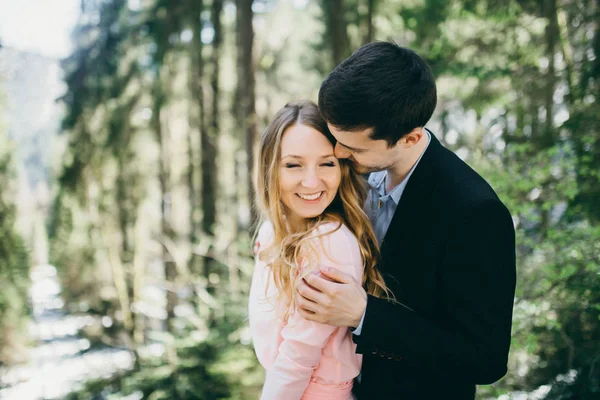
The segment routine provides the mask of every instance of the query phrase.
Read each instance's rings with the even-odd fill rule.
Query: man
[[[301,314],[307,319],[337,326],[351,326],[358,353],[364,354],[361,374],[354,387],[357,399],[474,399],[476,384],[491,384],[506,374],[515,284],[515,235],[510,214],[486,181],[453,153],[442,146],[432,133],[424,128],[435,108],[437,95],[434,78],[428,65],[414,52],[391,43],[378,42],[365,45],[337,67],[323,82],[319,94],[319,107],[337,141],[335,152],[337,157],[352,159],[361,173],[370,173],[369,182],[372,188],[364,210],[370,215],[381,249],[380,270],[395,297],[395,302],[369,296],[354,278],[322,265],[321,272],[334,282],[317,275],[308,276],[298,289],[297,301]]]

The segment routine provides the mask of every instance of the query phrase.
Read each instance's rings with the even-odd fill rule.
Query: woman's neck
[[[306,228],[306,219],[298,216],[294,217],[288,216],[286,216],[285,220],[286,226],[289,232],[293,234],[299,232],[304,229]]]

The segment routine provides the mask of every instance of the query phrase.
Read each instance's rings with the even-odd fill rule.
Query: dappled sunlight
[[[62,309],[64,303],[60,297],[61,290],[55,268],[49,264],[31,268],[31,300],[34,313],[29,329],[30,335],[35,344],[28,352],[28,363],[0,370],[0,386],[9,386],[5,389],[0,389],[0,398],[25,400],[32,399],[60,399],[72,391],[79,389],[83,383],[91,379],[107,378],[120,371],[132,369],[133,365],[133,355],[129,351],[103,346],[90,349],[90,340],[78,336],[79,332],[85,327],[93,324],[100,317],[88,315],[69,315]]]
[[[600,389],[600,116],[597,103],[600,78],[598,4],[582,0],[531,1],[353,0],[101,0],[0,0],[0,329],[0,400],[218,399],[241,400],[258,399],[266,375],[255,355],[248,323],[247,301],[254,267],[254,230],[260,217],[255,206],[254,175],[257,142],[276,111],[291,100],[317,100],[322,80],[359,46],[375,40],[392,41],[415,50],[431,67],[437,86],[436,110],[426,125],[439,141],[483,177],[510,211],[516,237],[517,280],[507,375],[495,383],[477,387],[477,400],[595,400]],[[439,279],[432,291],[454,292]],[[461,325],[448,312],[446,330]],[[401,106],[407,110],[417,105],[416,99]],[[368,110],[372,104],[359,104],[356,109]],[[407,265],[399,260],[397,268],[419,268]],[[467,307],[470,293],[461,293]],[[355,97],[343,96],[350,105]]]

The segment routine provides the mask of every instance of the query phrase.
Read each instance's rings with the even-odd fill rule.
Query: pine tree
[[[28,253],[23,240],[15,230],[16,214],[16,209],[13,197],[15,193],[15,176],[12,164],[11,146],[2,130],[0,130],[0,282],[2,282],[2,290],[0,290],[0,365],[8,363],[15,357],[15,347],[21,342],[24,325],[28,311],[27,291],[29,279],[29,268]]]

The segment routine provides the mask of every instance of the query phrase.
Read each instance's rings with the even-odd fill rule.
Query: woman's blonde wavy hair
[[[271,223],[273,228],[273,239],[267,247],[259,249],[257,257],[269,264],[279,295],[278,301],[285,301],[288,313],[295,308],[294,292],[299,280],[318,267],[318,260],[314,257],[315,252],[310,240],[315,238],[315,231],[325,223],[338,222],[338,228],[324,234],[329,234],[340,228],[342,223],[346,225],[358,240],[361,255],[364,263],[363,286],[368,293],[377,297],[385,297],[392,301],[393,295],[387,287],[381,274],[376,267],[379,255],[378,244],[369,220],[363,209],[366,198],[366,185],[349,160],[340,158],[341,180],[338,192],[332,202],[321,215],[306,220],[303,228],[295,232],[290,231],[285,221],[285,209],[280,196],[280,184],[281,141],[286,130],[293,125],[303,125],[308,126],[320,132],[335,146],[336,142],[318,108],[314,103],[308,100],[289,103],[279,110],[272,121],[261,136],[255,172],[256,205],[262,216],[261,224],[267,221]]]

